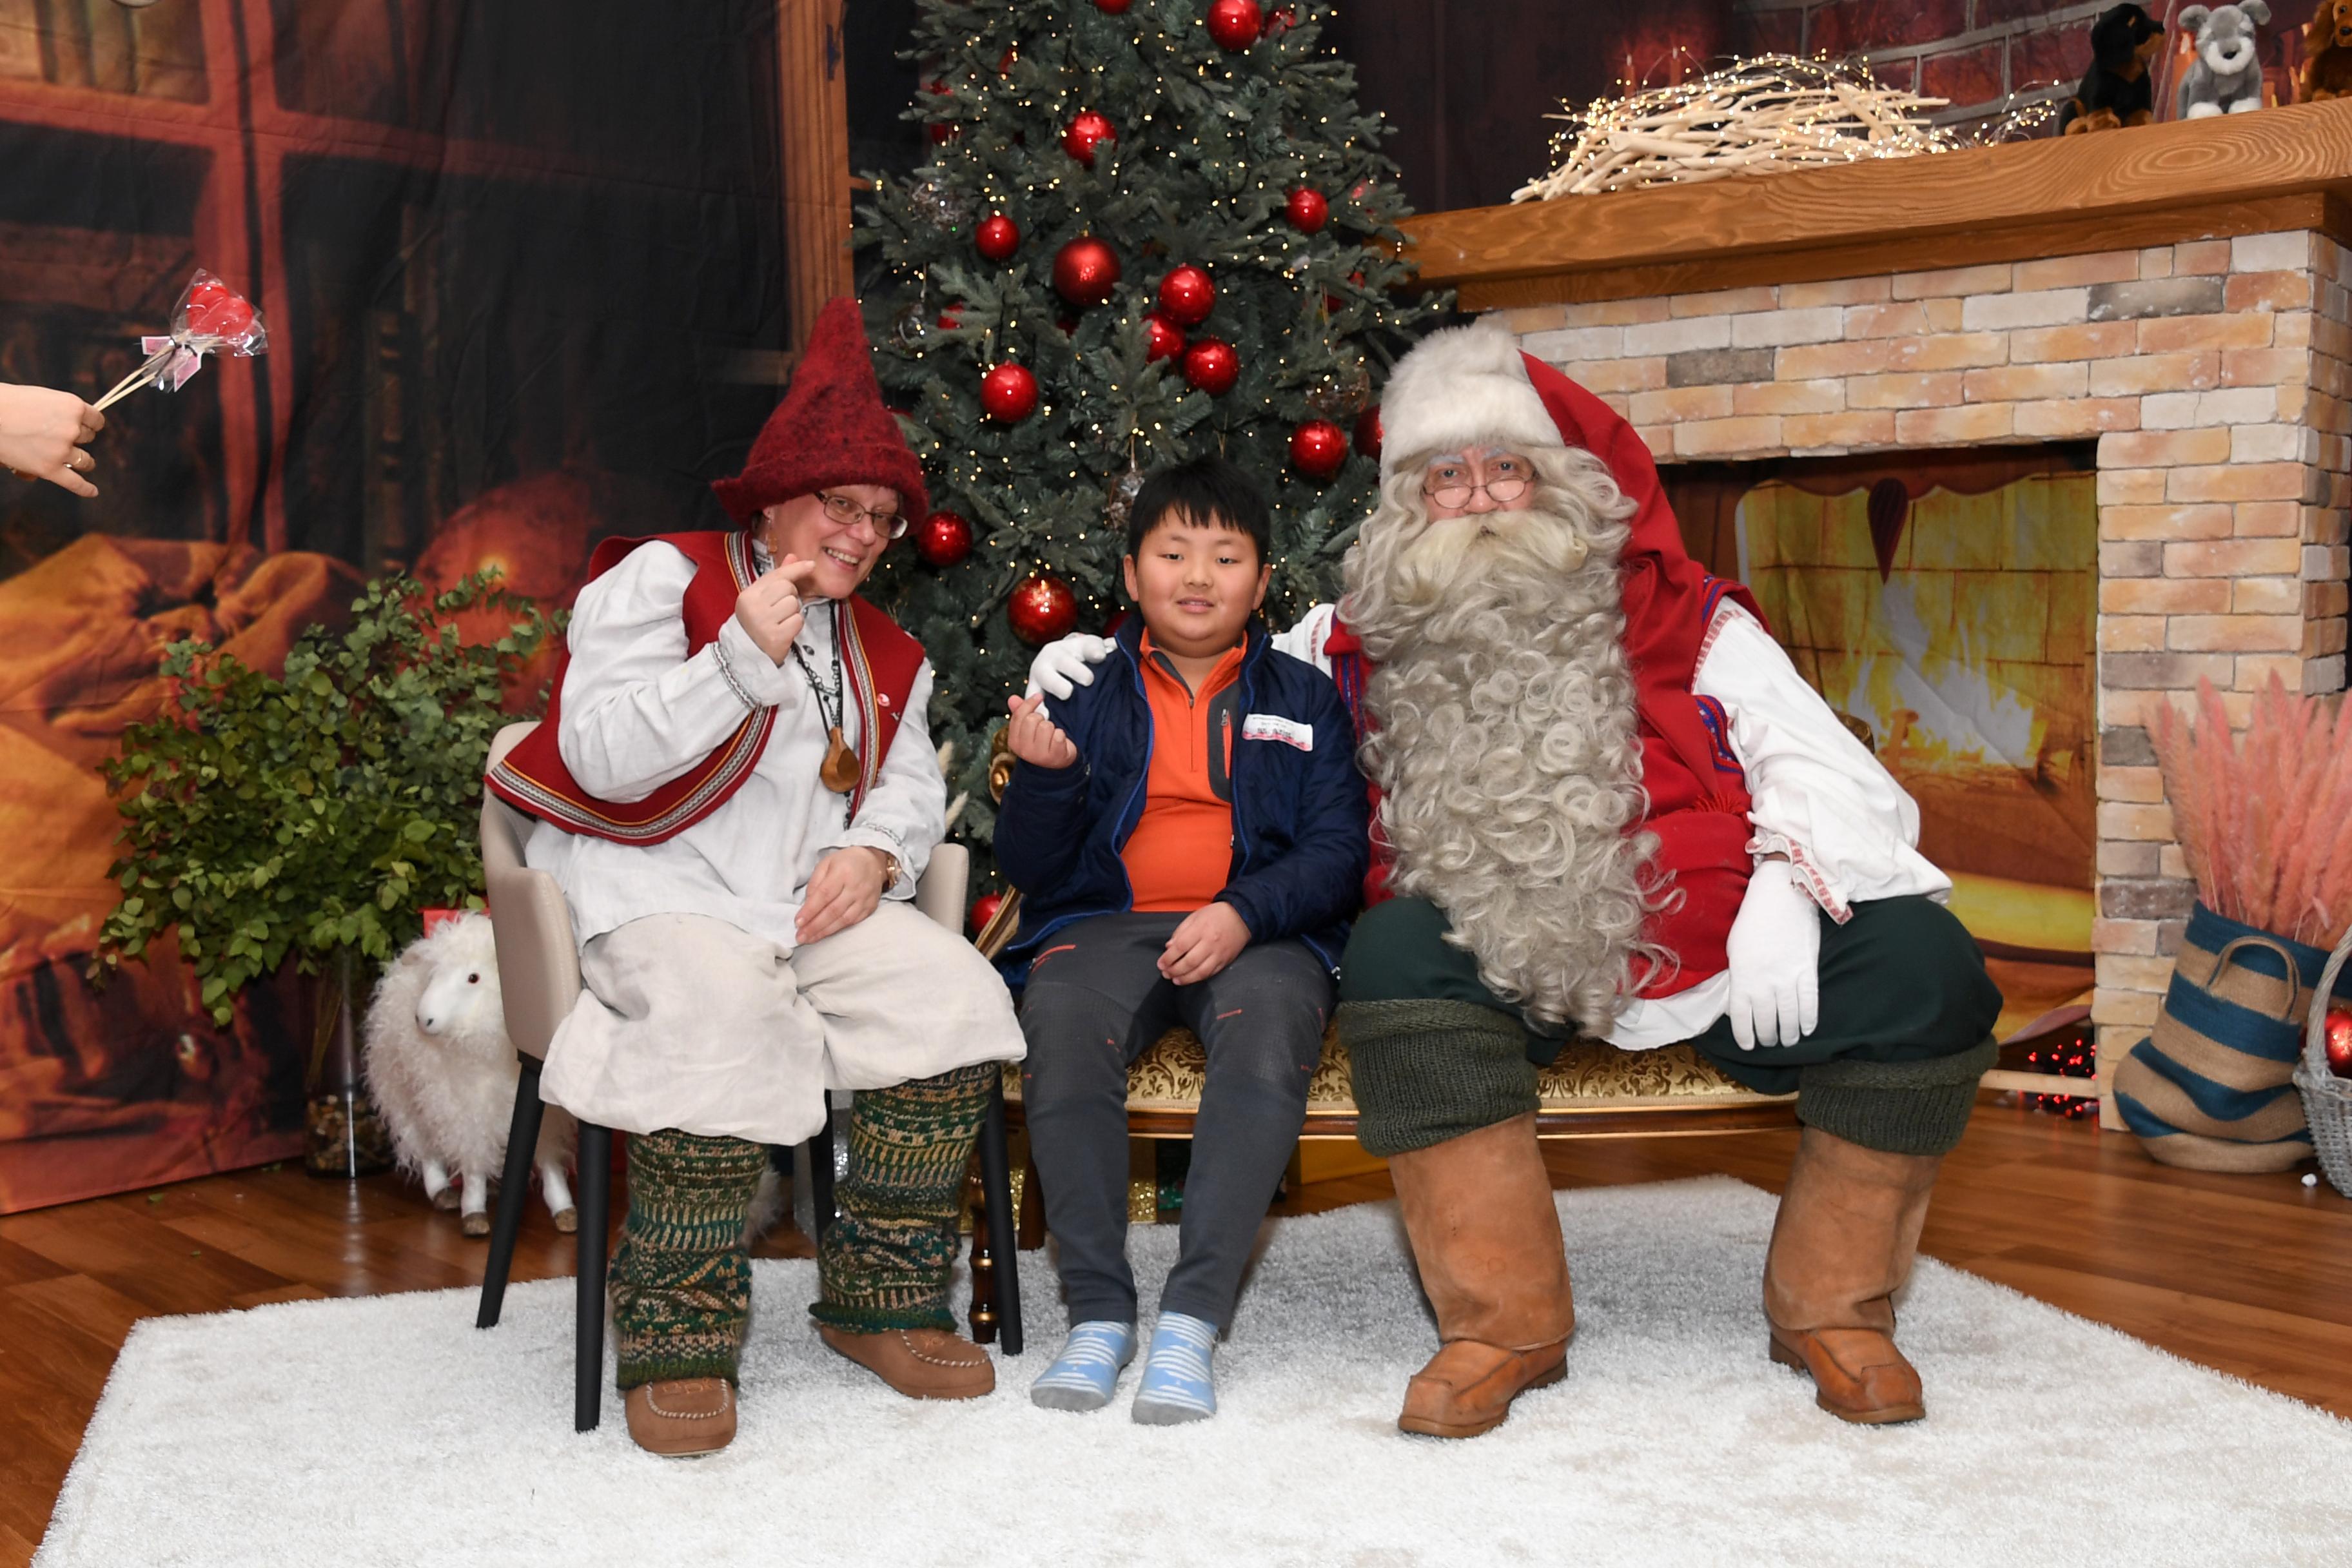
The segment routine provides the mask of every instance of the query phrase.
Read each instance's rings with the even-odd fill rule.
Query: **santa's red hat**
[[[749,524],[766,507],[834,485],[864,484],[886,486],[898,492],[901,515],[920,519],[929,509],[921,468],[881,398],[858,307],[854,299],[841,296],[824,305],[784,397],[766,420],[739,477],[714,482],[712,489],[737,524]]]

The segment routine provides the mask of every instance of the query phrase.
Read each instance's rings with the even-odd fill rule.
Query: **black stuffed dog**
[[[2137,4],[2122,4],[2105,12],[2090,29],[2095,62],[2060,113],[2060,127],[2067,134],[2150,123],[2153,118],[2154,102],[2149,63],[2162,47],[2164,29]]]

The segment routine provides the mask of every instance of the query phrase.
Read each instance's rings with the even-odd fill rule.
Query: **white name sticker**
[[[1269,740],[1281,742],[1306,752],[1313,751],[1313,732],[1310,725],[1275,715],[1261,713],[1245,715],[1243,727],[1243,739],[1247,740]]]

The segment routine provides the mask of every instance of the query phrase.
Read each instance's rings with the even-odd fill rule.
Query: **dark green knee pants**
[[[1820,1026],[1795,1044],[1741,1051],[1725,1018],[1690,1043],[1729,1077],[1765,1094],[1800,1093],[1800,1119],[1852,1141],[1891,1152],[1940,1153],[1957,1142],[1994,1047],[1988,1034],[2001,1005],[1973,941],[1948,909],[1915,896],[1857,904],[1845,925],[1822,921]],[[1341,964],[1339,1027],[1350,1057],[1362,1142],[1376,1153],[1420,1148],[1537,1108],[1535,1067],[1553,1061],[1569,1037],[1564,1032],[1538,1032],[1481,983],[1473,955],[1444,940],[1450,926],[1443,910],[1424,900],[1394,899],[1370,909],[1356,924]]]

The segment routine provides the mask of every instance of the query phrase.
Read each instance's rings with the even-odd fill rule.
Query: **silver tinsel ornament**
[[[1130,458],[1129,467],[1111,483],[1106,493],[1103,512],[1104,525],[1117,535],[1124,536],[1129,525],[1134,503],[1144,484],[1144,475]]]
[[[1340,423],[1353,417],[1370,399],[1371,383],[1369,370],[1360,360],[1341,364],[1306,393],[1306,402],[1319,416]]]
[[[955,186],[942,173],[933,172],[917,177],[908,187],[908,198],[910,211],[942,232],[951,234],[965,228],[972,222],[976,211],[973,196]]]

